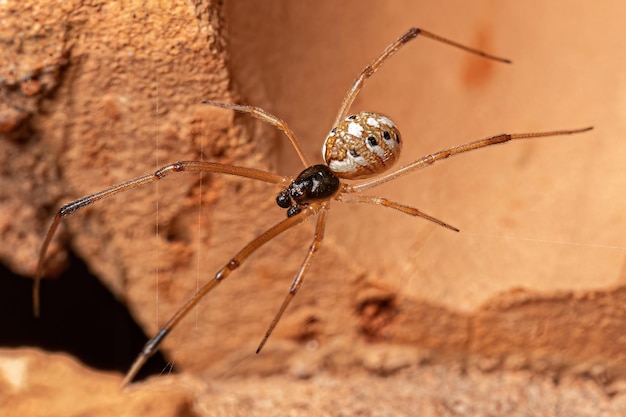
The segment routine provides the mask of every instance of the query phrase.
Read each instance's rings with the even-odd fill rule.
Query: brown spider
[[[205,100],[204,104],[246,113],[276,127],[285,133],[306,168],[295,178],[250,168],[198,161],[182,161],[167,165],[154,172],[70,202],[59,209],[45,237],[39,257],[33,292],[34,314],[39,315],[39,285],[42,277],[47,250],[61,219],[91,204],[146,184],[153,183],[173,173],[182,172],[203,172],[227,174],[280,185],[282,189],[276,199],[278,206],[287,210],[287,218],[265,231],[247,244],[215,274],[214,278],[198,289],[151,340],[147,342],[123,380],[123,387],[131,381],[148,358],[155,353],[164,339],[196,304],[243,263],[256,250],[283,232],[302,223],[310,217],[316,216],[315,233],[307,255],[293,280],[287,295],[255,352],[260,352],[289,304],[300,288],[323,239],[327,217],[332,201],[347,203],[370,204],[393,208],[407,214],[423,218],[454,231],[458,229],[415,208],[397,203],[381,197],[354,195],[400,177],[454,155],[512,140],[571,134],[589,131],[592,127],[580,129],[518,134],[502,134],[451,147],[423,157],[390,173],[378,177],[398,159],[402,145],[399,130],[390,119],[378,113],[366,112],[348,115],[349,109],[366,80],[374,74],[386,60],[405,44],[420,35],[495,61],[507,63],[511,61],[465,46],[418,28],[412,28],[385,48],[383,52],[361,71],[344,97],[332,128],[324,143],[322,152],[326,164],[310,165],[295,135],[285,121],[257,107],[216,102]],[[342,181],[371,178],[356,185]]]

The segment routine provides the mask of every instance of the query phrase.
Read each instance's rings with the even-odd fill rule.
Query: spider
[[[186,172],[202,172],[226,174],[274,184],[282,187],[276,198],[277,205],[286,211],[286,218],[268,229],[248,243],[215,274],[214,278],[199,288],[144,347],[125,376],[122,387],[131,382],[148,358],[156,352],[164,339],[197,303],[244,263],[256,250],[282,233],[302,223],[311,217],[317,217],[313,239],[308,251],[292,282],[288,292],[256,350],[260,352],[288,306],[300,288],[324,237],[325,227],[332,201],[354,204],[370,204],[391,208],[415,217],[420,217],[458,233],[458,229],[413,207],[375,196],[355,195],[423,168],[454,155],[513,140],[572,134],[588,131],[593,127],[533,133],[502,134],[447,148],[425,156],[392,172],[379,176],[398,159],[402,145],[399,129],[388,117],[377,113],[365,112],[349,115],[349,109],[366,81],[399,49],[419,35],[488,59],[504,63],[512,62],[463,45],[419,28],[411,28],[382,51],[355,79],[343,99],[332,128],[325,140],[322,151],[325,164],[311,165],[293,132],[286,122],[258,107],[205,100],[204,104],[249,114],[283,131],[306,168],[294,178],[251,168],[200,161],[180,161],[162,167],[153,173],[142,176],[70,202],[59,209],[45,237],[40,251],[33,291],[34,314],[39,315],[39,288],[44,269],[47,250],[62,219],[92,204],[126,191],[158,181],[173,173]],[[360,179],[366,180],[358,183],[345,182]]]

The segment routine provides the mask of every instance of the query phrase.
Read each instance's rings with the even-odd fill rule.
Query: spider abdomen
[[[360,179],[374,176],[386,170],[393,165],[400,155],[401,147],[400,132],[394,123],[387,117],[377,113],[369,112],[363,112],[347,117],[331,130],[324,143],[322,152],[325,162],[336,176],[346,179]]]

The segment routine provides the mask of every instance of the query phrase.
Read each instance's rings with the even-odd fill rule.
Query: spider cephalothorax
[[[319,164],[305,169],[292,181],[288,187],[280,192],[276,199],[277,204],[282,208],[286,208],[288,217],[292,217],[300,212],[302,208],[312,202],[328,200],[336,195],[340,189],[340,181],[327,165]]]

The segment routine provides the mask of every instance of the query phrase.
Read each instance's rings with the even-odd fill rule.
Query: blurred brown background
[[[445,147],[504,132],[526,132],[595,126],[589,134],[517,142],[463,155],[370,192],[415,206],[461,229],[460,234],[381,208],[334,205],[323,246],[302,289],[260,356],[252,354],[283,298],[312,238],[313,224],[307,224],[268,244],[201,305],[165,342],[165,356],[183,376],[159,379],[123,395],[115,388],[121,377],[76,370],[87,382],[55,379],[42,365],[66,359],[45,360],[35,351],[6,350],[3,363],[23,363],[22,374],[60,390],[75,400],[78,387],[102,388],[103,400],[132,415],[130,400],[168,392],[168,405],[193,415],[219,415],[216,410],[264,415],[260,398],[275,400],[273,411],[357,413],[351,395],[319,382],[338,377],[342,389],[373,388],[371,410],[453,416],[459,402],[486,416],[495,398],[511,408],[495,415],[532,415],[592,409],[619,414],[625,371],[624,211],[623,132],[625,41],[621,29],[626,13],[620,2],[471,2],[270,2],[126,2],[4,3],[3,15],[0,208],[1,260],[13,273],[32,278],[41,241],[59,205],[182,159],[203,159],[296,175],[302,168],[282,134],[248,117],[201,105],[204,98],[258,105],[288,121],[315,162],[345,91],[359,71],[390,42],[413,25],[512,60],[513,66],[487,61],[419,37],[401,50],[367,84],[352,108],[387,113],[402,129],[405,144],[401,164]],[[82,259],[150,337],[201,283],[205,283],[244,244],[285,215],[274,204],[277,188],[236,178],[180,175],[91,207],[64,224],[52,249],[50,275],[60,274],[75,257]],[[6,315],[30,309],[29,292],[22,289],[18,296],[5,289]],[[21,389],[6,389],[5,402],[15,404],[42,391],[25,382]],[[48,291],[68,280],[64,277],[44,284],[42,319],[55,314]],[[74,311],[72,301],[63,306],[70,316],[88,316],[89,300]],[[389,408],[375,396],[383,390],[400,403],[407,407]],[[103,326],[90,320],[68,334],[84,341],[87,328]],[[80,403],[62,410],[98,414],[99,406]],[[84,302],[87,295],[72,286],[62,288]],[[268,392],[255,392],[264,381],[271,385]],[[230,384],[227,395],[213,385]],[[301,392],[297,407],[289,391]],[[112,314],[105,309],[97,312],[106,321]],[[589,401],[575,405],[568,395]],[[11,340],[6,346],[34,344]],[[536,399],[526,389],[544,393]],[[132,356],[140,349],[126,346]]]

